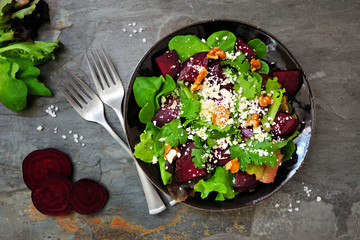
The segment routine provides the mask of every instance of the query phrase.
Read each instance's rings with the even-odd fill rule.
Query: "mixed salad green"
[[[33,41],[41,22],[49,20],[48,11],[48,7],[45,1],[41,0],[1,0],[0,5],[0,101],[8,108],[15,111],[23,110],[26,107],[28,95],[47,96],[52,95],[49,89],[42,83],[38,81],[40,71],[36,66],[47,62],[54,58],[54,50],[59,47],[59,42]]]
[[[133,85],[135,99],[140,109],[139,118],[146,126],[134,151],[134,155],[142,161],[159,166],[163,184],[167,186],[173,197],[179,201],[183,201],[189,196],[199,194],[203,199],[211,195],[220,201],[234,198],[238,193],[252,191],[261,183],[273,183],[280,163],[290,159],[297,148],[292,139],[299,133],[300,122],[292,111],[288,99],[294,92],[287,91],[286,85],[296,90],[300,81],[293,76],[299,76],[299,70],[272,72],[264,59],[267,53],[266,44],[258,38],[252,39],[246,43],[238,36],[229,31],[224,30],[212,33],[207,39],[201,39],[194,35],[183,35],[172,38],[168,43],[169,51],[154,59],[162,73],[162,76],[141,76],[136,78]]]

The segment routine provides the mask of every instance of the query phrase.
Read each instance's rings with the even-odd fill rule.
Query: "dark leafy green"
[[[259,39],[257,38],[250,40],[247,44],[255,53],[257,55],[258,59],[261,59],[265,57],[267,52],[266,44]]]
[[[219,31],[214,33],[208,37],[206,43],[209,48],[218,47],[224,51],[225,52],[233,52],[236,40],[236,36],[231,32],[224,30],[223,31]]]
[[[194,35],[178,35],[180,36],[176,36],[170,40],[168,44],[169,50],[176,50],[177,53],[180,61],[184,61],[188,59],[188,58],[196,53],[202,52],[206,52],[210,50],[210,48],[196,36]]]

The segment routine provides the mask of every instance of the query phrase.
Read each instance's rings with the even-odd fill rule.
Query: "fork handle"
[[[137,162],[134,158],[133,158],[132,153],[129,148],[123,141],[113,130],[106,122],[101,122],[100,124],[104,127],[126,152],[131,156],[135,163],[142,185],[147,203],[150,215],[158,214],[166,209],[166,207],[155,188]]]

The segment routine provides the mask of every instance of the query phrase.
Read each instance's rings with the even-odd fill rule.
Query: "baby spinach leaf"
[[[266,44],[259,39],[257,38],[250,40],[247,44],[255,53],[259,60],[265,57],[267,52]]]
[[[214,33],[208,37],[206,43],[209,47],[210,48],[217,47],[221,49],[225,52],[233,52],[234,50],[236,40],[236,36],[231,32],[224,30],[223,31],[219,31]]]
[[[27,101],[27,88],[24,82],[15,78],[15,74],[19,69],[19,65],[16,63],[12,63],[8,62],[2,63],[0,61],[0,101],[8,108],[12,110],[17,111],[24,109],[26,105]]]
[[[155,111],[156,111],[160,108],[159,99],[162,96],[168,94],[173,91],[176,87],[176,84],[172,77],[168,75],[166,75],[165,81],[162,86],[160,90],[157,94],[155,98],[155,102],[156,106]]]
[[[177,53],[180,61],[186,61],[188,58],[196,53],[203,52],[207,52],[211,49],[195,35],[180,35],[174,37],[170,40],[168,44],[169,50],[176,50]]]
[[[285,146],[279,150],[282,152],[280,153],[283,154],[282,162],[284,162],[292,158],[292,156],[296,150],[296,146],[293,140],[291,140],[287,142],[286,146]]]
[[[139,107],[144,107],[151,100],[153,100],[156,94],[160,89],[165,80],[162,76],[158,77],[143,77],[141,76],[136,78],[134,82],[133,89],[135,100]]]
[[[269,72],[269,67],[267,63],[262,60],[260,60],[261,67],[260,68],[258,71],[259,73],[268,74]]]

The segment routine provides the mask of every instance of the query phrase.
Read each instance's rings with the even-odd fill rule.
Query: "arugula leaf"
[[[184,117],[190,120],[197,118],[201,109],[201,103],[198,101],[191,98],[181,98],[180,101],[181,102],[180,109],[180,117]]]
[[[217,47],[221,49],[225,52],[233,52],[234,50],[236,39],[236,37],[232,32],[224,30],[223,31],[219,31],[212,34],[207,38],[206,43],[209,48]]]
[[[266,56],[267,50],[266,44],[259,39],[257,38],[250,40],[247,44],[255,53],[259,60],[263,58]]]
[[[183,144],[187,142],[187,133],[185,129],[182,126],[180,119],[175,119],[168,123],[167,123],[162,127],[158,136],[158,140],[164,138],[164,143],[168,143],[172,147],[180,145],[178,144]]]
[[[218,192],[215,200],[218,201],[223,201],[226,199],[233,199],[236,195],[233,189],[234,184],[233,180],[235,176],[236,175],[232,174],[224,168],[222,167],[216,167],[215,172],[215,173],[210,179],[206,181],[202,179],[194,186],[194,190],[201,193],[201,198],[207,198],[211,191],[212,192]]]
[[[169,50],[175,50],[177,53],[180,61],[186,61],[188,58],[196,53],[203,52],[207,52],[211,49],[195,35],[179,35],[174,37],[169,41],[168,46]]]
[[[196,134],[193,138],[194,144],[196,148],[192,149],[192,157],[193,155],[192,161],[194,162],[194,166],[197,168],[201,169],[205,168],[205,164],[207,159],[208,159],[208,154],[205,153],[208,153],[204,150],[203,145],[200,139]]]
[[[245,54],[240,54],[234,61],[228,60],[224,60],[220,62],[221,66],[225,66],[228,65],[236,69],[242,75],[246,73],[250,70],[250,64],[246,59],[246,58]]]

